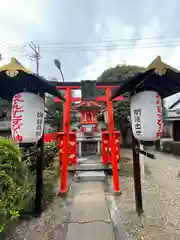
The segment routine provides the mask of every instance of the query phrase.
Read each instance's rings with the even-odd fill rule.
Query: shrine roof
[[[78,110],[91,110],[89,109],[94,110],[100,110],[102,107],[102,105],[93,101],[82,101],[81,103],[77,104],[74,105],[74,108]]]
[[[121,82],[120,87],[113,93],[111,99],[113,99],[119,96],[128,92],[135,93],[146,90],[150,90],[158,92],[162,98],[165,98],[177,93],[180,92],[180,73],[177,69],[173,68],[165,63],[161,61],[161,57],[157,57],[145,70],[144,72],[140,72],[131,77],[126,78],[122,80],[121,78]]]
[[[62,96],[57,90],[55,86],[54,86],[48,81],[42,77],[39,76],[35,74],[21,65],[15,58],[12,58],[10,63],[6,65],[0,67],[0,81],[1,85],[0,90],[0,97],[4,99],[5,100],[12,100],[13,96],[17,93],[25,90],[34,93],[42,92],[43,93],[48,93],[59,98],[64,101],[65,100]]]

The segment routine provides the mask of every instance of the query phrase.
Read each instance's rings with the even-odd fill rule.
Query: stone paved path
[[[71,211],[70,222],[68,227],[67,240],[85,240],[83,239],[90,240],[114,240],[114,234],[109,213],[104,195],[104,192],[102,182],[88,182],[84,182],[76,183],[76,187],[75,196],[73,203],[71,207]]]

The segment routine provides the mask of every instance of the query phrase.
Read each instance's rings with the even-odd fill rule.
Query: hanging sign
[[[42,135],[43,135],[44,121],[44,111],[45,107],[44,104],[44,100],[39,96],[35,94],[27,92],[17,93],[13,98],[12,103],[11,122],[11,126],[12,138],[16,141],[20,143],[34,143],[41,139]]]
[[[180,109],[167,109],[166,121],[167,120],[171,121],[180,120]]]
[[[160,96],[157,92],[153,91],[143,91],[133,96],[131,99],[130,109],[131,113],[131,118],[132,130],[134,135],[138,140],[147,141],[155,141],[159,139],[162,131],[163,126],[162,113],[162,102]]]

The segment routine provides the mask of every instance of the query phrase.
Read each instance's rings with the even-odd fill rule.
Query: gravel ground
[[[74,189],[71,189],[69,196],[67,199],[61,198],[57,195],[52,202],[44,212],[39,218],[34,218],[30,220],[24,221],[19,225],[16,228],[12,236],[7,239],[10,240],[60,240],[58,239],[65,240],[66,238],[67,233],[70,214],[69,207],[72,203],[74,195]]]
[[[150,151],[156,155],[156,160],[148,159],[146,163],[150,172],[142,184],[143,197],[144,213],[140,219],[135,212],[134,188],[133,181],[133,177],[122,177],[120,178],[122,193],[122,195],[116,199],[117,207],[118,205],[119,224],[124,226],[128,234],[132,235],[132,239],[147,240],[145,239],[159,240],[163,239],[164,240],[180,240],[180,226],[179,228],[180,220],[180,173],[179,175],[180,167],[180,158],[167,154],[152,151]],[[122,151],[122,155],[130,157],[132,156],[131,151]]]

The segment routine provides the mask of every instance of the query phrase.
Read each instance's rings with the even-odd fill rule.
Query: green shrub
[[[44,183],[43,196],[43,200],[44,204],[45,204],[51,200],[56,194],[56,182],[58,177],[58,173],[59,165],[57,165],[57,162],[52,163],[54,164],[49,165],[49,167],[44,170]]]
[[[4,138],[0,138],[0,232],[2,232],[8,223],[15,218],[19,217],[21,213],[25,208],[27,202],[33,194],[34,183],[33,182],[33,177],[28,168],[25,162],[21,162],[20,153],[19,149],[13,142],[9,140]]]
[[[174,140],[171,144],[171,153],[176,154],[174,155],[180,156],[180,142],[174,142]]]
[[[21,161],[21,153],[19,148],[15,145],[13,141],[8,140],[4,138],[0,138],[0,239],[4,239],[3,235],[7,235],[12,224],[22,213],[27,211],[30,212],[34,209],[35,187],[35,171],[31,171],[30,165],[34,164],[36,159],[35,157],[33,164],[31,161]],[[55,195],[56,191],[55,187],[56,185],[56,180],[58,176],[58,170],[59,166],[58,161],[54,161],[57,149],[55,143],[49,143],[45,145],[44,158],[45,156],[44,175],[43,204],[47,204]]]
[[[162,147],[163,145],[163,151],[167,153],[171,153],[175,155],[180,156],[180,142],[170,141],[165,141],[167,142],[163,142]]]
[[[54,159],[57,154],[57,142],[48,142],[50,143],[45,143],[44,146],[44,167],[49,166],[49,164],[53,163],[54,161]]]
[[[172,141],[166,141],[162,143],[162,147],[163,151],[167,153],[171,153],[172,149]]]
[[[55,142],[44,143],[44,162],[43,160],[44,168],[45,168],[49,166],[49,164],[53,163],[55,157],[57,153],[57,143]],[[23,160],[26,161],[29,166],[29,168],[33,171],[35,170],[36,166],[36,164],[37,154],[31,154],[37,152],[37,146],[32,146],[25,151],[24,150],[22,151],[24,155],[24,156],[28,156],[26,157],[23,157]],[[28,155],[28,153],[29,154],[29,158]]]

